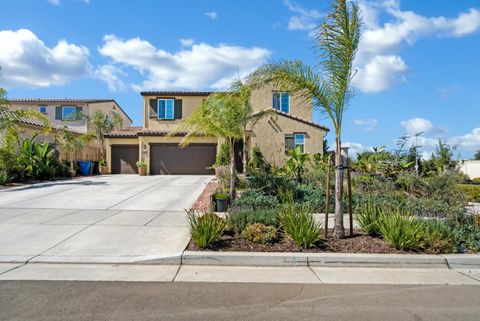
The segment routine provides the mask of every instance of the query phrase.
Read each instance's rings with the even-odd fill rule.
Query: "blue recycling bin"
[[[93,162],[87,161],[79,161],[79,167],[80,173],[84,176],[89,176],[90,174],[90,170],[92,163]]]

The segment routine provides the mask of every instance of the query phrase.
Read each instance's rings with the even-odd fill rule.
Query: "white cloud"
[[[355,159],[357,155],[358,154],[367,151],[371,150],[371,147],[368,147],[363,145],[359,143],[348,142],[344,142],[343,144],[342,142],[342,147],[348,147],[349,149],[349,157],[352,157],[350,158]]]
[[[217,12],[213,11],[209,12],[206,12],[203,14],[213,20],[215,20],[219,17],[218,16]]]
[[[2,45],[0,52],[0,65],[2,68],[2,74],[1,85],[8,87],[16,86],[39,87],[47,87],[53,85],[62,85],[73,79],[81,78],[89,75],[91,71],[91,66],[89,62],[89,50],[85,47],[69,43],[65,40],[60,40],[54,47],[50,48],[32,32],[27,29],[20,29],[16,31],[5,30],[0,32],[0,42]]]
[[[126,89],[126,85],[121,78],[128,75],[125,72],[119,68],[113,65],[108,64],[104,65],[98,67],[98,68],[95,72],[98,77],[105,82],[106,82],[110,91],[113,92],[121,91]]]
[[[358,126],[363,127],[366,131],[370,131],[376,128],[378,124],[378,120],[373,118],[369,118],[371,119],[360,119],[354,120],[354,124]]]
[[[189,39],[181,38],[180,41],[181,45],[187,47],[191,46],[195,43],[194,39]]]
[[[480,30],[480,9],[470,9],[466,12],[459,13],[457,17],[447,18],[442,16],[434,17],[427,17],[419,15],[412,11],[401,11],[400,6],[400,1],[388,0],[360,0],[359,5],[362,10],[364,26],[355,65],[357,72],[353,84],[360,90],[367,93],[374,93],[386,90],[392,86],[396,80],[402,79],[408,70],[408,65],[399,54],[404,45],[410,46],[423,37],[433,36],[438,37],[463,37]],[[386,23],[380,24],[379,19],[381,15],[388,17]]]
[[[134,85],[134,89],[222,89],[239,76],[244,77],[265,62],[272,52],[264,48],[255,47],[249,48],[224,44],[214,46],[203,43],[195,43],[191,47],[185,48],[178,52],[169,52],[154,46],[150,43],[137,37],[126,40],[120,39],[113,35],[108,35],[103,38],[105,43],[98,49],[102,55],[110,58],[112,62],[126,67],[130,67],[147,76],[143,83]]]
[[[471,132],[466,134],[462,136],[458,136],[452,137],[448,140],[449,144],[458,146],[460,148],[464,150],[475,151],[480,150],[480,128],[474,128]]]
[[[305,30],[310,31],[308,36],[314,36],[314,32],[313,29],[317,27],[320,23],[319,19],[323,16],[319,11],[315,10],[306,9],[293,2],[289,0],[283,0],[287,8],[292,12],[296,14],[290,18],[287,28],[289,30],[295,31],[296,30]]]
[[[60,5],[60,0],[47,0],[48,2],[54,5]]]
[[[432,122],[428,120],[423,118],[418,117],[414,118],[400,122],[401,126],[405,129],[407,135],[415,135],[421,132],[422,133],[435,136],[437,137],[441,135],[446,133],[446,129],[436,126],[434,126]]]

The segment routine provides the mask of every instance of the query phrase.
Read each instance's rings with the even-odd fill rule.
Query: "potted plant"
[[[215,192],[217,193],[213,194],[213,199],[215,204],[215,208],[216,212],[225,212],[227,211],[229,196],[227,193],[221,192]]]
[[[99,170],[100,174],[104,175],[107,174],[108,174],[108,170],[107,163],[105,159],[101,159],[99,162]]]
[[[138,169],[138,172],[140,176],[145,176],[146,174],[146,168],[147,166],[145,162],[143,161],[138,161],[137,160],[136,165]]]

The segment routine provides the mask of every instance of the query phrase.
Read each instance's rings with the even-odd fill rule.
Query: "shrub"
[[[455,238],[452,229],[446,223],[440,220],[436,219],[424,219],[422,223],[422,230],[420,234],[420,239],[421,247],[428,252],[433,253],[450,253],[455,252],[456,246],[455,242]]]
[[[142,161],[140,161],[140,160],[136,162],[136,166],[139,168],[146,168],[147,166],[146,162]]]
[[[473,225],[460,225],[462,226],[457,226],[453,228],[453,233],[457,242],[457,244],[471,251],[476,252],[480,252],[480,227]]]
[[[305,248],[313,246],[321,239],[321,224],[316,222],[315,219],[308,206],[304,205],[300,205],[286,204],[281,208],[279,217],[281,226],[288,237],[292,239],[295,244]]]
[[[387,243],[391,246],[399,250],[418,250],[420,247],[421,232],[423,227],[423,224],[415,218],[402,216],[398,210],[392,213],[388,212],[384,213],[379,217],[378,223],[378,230]]]
[[[206,213],[201,216],[191,210],[187,212],[187,220],[189,225],[189,229],[191,237],[195,244],[201,248],[205,248],[207,247],[219,239],[226,227],[226,220],[212,213]]]
[[[272,226],[268,226],[260,223],[256,223],[254,224],[250,224],[245,227],[241,233],[242,237],[252,242],[256,243],[265,244],[273,242],[276,237],[277,233],[276,228]]]
[[[229,144],[225,144],[225,143],[220,146],[220,150],[218,152],[216,156],[216,160],[214,166],[214,167],[225,166],[229,165],[230,163],[230,148]]]
[[[460,184],[455,187],[457,191],[465,196],[466,201],[471,202],[480,202],[480,185],[472,185]]]
[[[278,199],[274,196],[270,195],[264,195],[263,193],[255,191],[248,191],[243,193],[239,199],[235,200],[233,206],[240,208],[261,209],[265,209],[278,207],[279,205]]]
[[[380,205],[368,202],[363,203],[365,204],[358,206],[355,214],[355,218],[358,223],[364,232],[368,235],[375,235],[379,234],[378,221],[379,217],[384,213],[384,207]]]
[[[259,223],[264,225],[278,227],[278,221],[279,209],[242,209],[234,208],[230,210],[227,218],[228,224],[228,228],[238,233],[240,233],[247,225]]]
[[[8,173],[7,171],[2,169],[1,171],[0,169],[0,185],[5,185],[9,182],[9,178]]]

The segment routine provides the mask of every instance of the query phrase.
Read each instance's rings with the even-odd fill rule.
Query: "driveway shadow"
[[[0,191],[1,192],[6,192],[4,193],[10,192],[21,191],[25,190],[38,189],[51,187],[56,186],[62,186],[75,185],[79,186],[94,185],[107,185],[107,182],[98,182],[87,180],[85,181],[58,181],[43,183],[41,183],[30,185],[15,187],[13,188]]]

